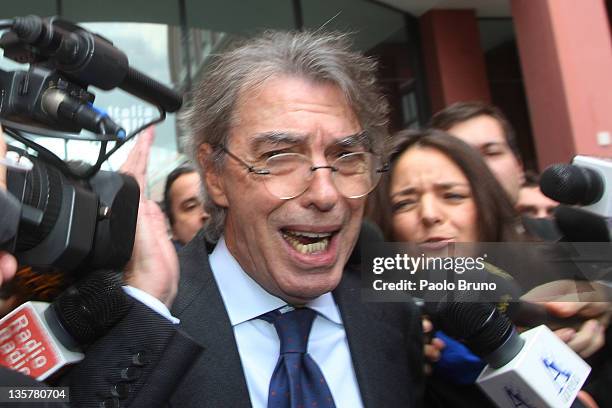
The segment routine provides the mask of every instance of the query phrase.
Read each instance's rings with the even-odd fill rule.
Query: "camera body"
[[[21,202],[21,212],[18,230],[10,241],[3,244],[3,249],[15,254],[20,264],[32,266],[37,272],[49,269],[66,272],[102,269],[121,269],[130,258],[133,247],[139,200],[139,188],[135,180],[130,176],[114,172],[100,171],[89,180],[79,180],[65,174],[59,169],[38,158],[29,157],[33,164],[31,171],[23,172],[9,169],[7,173],[7,190]],[[16,148],[9,148],[21,154],[26,153]]]
[[[70,22],[54,17],[44,19],[37,16],[16,17],[1,28],[9,28],[0,39],[0,47],[4,49],[4,56],[17,62],[30,64],[28,71],[0,71],[0,119],[7,133],[37,152],[32,154],[15,147],[8,149],[29,159],[33,165],[30,170],[22,171],[9,168],[7,172],[7,191],[19,201],[19,222],[12,223],[0,244],[0,249],[14,253],[20,264],[30,266],[36,271],[87,272],[98,269],[122,269],[131,257],[135,234],[140,193],[138,185],[132,177],[118,173],[99,170],[108,141],[116,141],[113,152],[127,140],[125,132],[104,112],[92,106],[96,95],[87,90],[90,85],[106,90],[118,87],[158,107],[163,119],[166,111],[175,112],[182,105],[182,96],[129,66],[127,56],[106,39]],[[78,168],[79,164],[65,162],[15,130],[64,137],[64,133],[79,133],[84,128],[96,134],[96,140],[103,141],[98,162],[88,169]]]

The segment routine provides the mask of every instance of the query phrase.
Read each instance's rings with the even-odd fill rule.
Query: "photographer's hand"
[[[140,199],[135,241],[132,257],[127,267],[125,280],[127,284],[144,291],[160,300],[170,309],[177,292],[179,276],[179,268],[176,252],[167,236],[167,229],[164,216],[158,205],[153,201],[145,198],[144,193],[147,167],[150,151],[154,138],[153,129],[149,128],[140,134],[135,145],[121,168],[121,172],[132,175],[136,180],[140,188]]]
[[[12,279],[17,269],[17,261],[12,255],[4,251],[0,251],[0,287],[5,282]],[[0,164],[0,190],[6,190],[6,167]],[[4,157],[7,149],[1,126],[0,127],[0,158]]]

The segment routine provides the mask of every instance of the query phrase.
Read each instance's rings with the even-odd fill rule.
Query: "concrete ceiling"
[[[511,17],[510,0],[375,0],[376,2],[386,4],[395,8],[409,13],[415,16],[419,16],[431,9],[475,9],[478,17],[484,18],[501,17]]]

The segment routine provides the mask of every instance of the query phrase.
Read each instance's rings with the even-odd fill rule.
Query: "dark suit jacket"
[[[350,350],[362,399],[366,407],[412,407],[421,406],[424,389],[422,350],[422,335],[420,315],[416,306],[410,303],[362,303],[360,298],[359,271],[347,270],[339,286],[333,293],[340,310],[347,335]],[[202,345],[204,350],[173,394],[170,402],[172,407],[251,407],[250,400],[233,331],[219,291],[207,260],[206,248],[201,233],[180,252],[181,276],[178,294],[171,313],[181,319],[181,328]]]
[[[81,362],[59,381],[61,385],[70,387],[70,406],[79,407],[116,407],[149,408],[165,406],[171,394],[200,351],[200,346],[179,330],[167,319],[138,301],[134,301],[127,315],[102,338],[92,344],[86,352],[85,359]]]
[[[182,320],[178,329],[166,319],[136,300],[129,313],[103,338],[94,343],[86,353],[86,357],[61,383],[71,386],[71,406],[86,407],[99,407],[101,402],[107,401],[107,406],[152,407],[250,407],[250,399],[230,321],[209,265],[206,247],[201,234],[179,252],[181,263],[181,276],[178,294],[171,313]],[[424,391],[421,320],[416,305],[405,303],[378,304],[360,302],[359,271],[347,270],[341,284],[333,294],[339,306],[346,332],[362,399],[366,407],[420,407]],[[130,369],[131,380],[125,380],[126,369]]]

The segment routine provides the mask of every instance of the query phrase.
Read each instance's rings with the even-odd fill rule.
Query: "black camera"
[[[181,95],[129,66],[127,56],[106,39],[70,22],[54,17],[43,19],[35,15],[0,21],[0,30],[7,29],[0,39],[5,57],[31,66],[27,71],[0,71],[0,120],[8,134],[29,147],[29,152],[11,146],[12,154],[27,158],[32,164],[30,171],[19,171],[9,168],[7,174],[7,190],[19,201],[20,211],[19,221],[7,242],[0,242],[0,249],[14,253],[21,264],[43,271],[47,269],[68,272],[78,270],[121,269],[129,259],[133,248],[139,200],[139,187],[131,176],[99,170],[103,161],[146,126],[164,120],[166,111],[175,112],[183,104]],[[158,107],[161,117],[128,135],[107,114],[94,107],[95,95],[87,90],[90,85],[106,90],[118,87]],[[56,136],[61,132],[78,133],[83,129],[91,131],[101,143],[98,161],[93,167],[64,162],[23,135],[21,131]],[[106,154],[106,143],[115,142],[113,150]]]
[[[15,254],[21,264],[28,265],[39,271],[51,268],[67,272],[79,269],[93,270],[98,269],[121,269],[130,258],[134,241],[139,199],[139,187],[132,177],[115,172],[101,171],[88,180],[80,180],[63,173],[59,168],[33,157],[29,157],[33,165],[32,169],[26,172],[7,169],[7,190],[21,202],[21,212],[18,229],[12,239],[3,245],[3,249]],[[22,155],[24,151],[11,147],[10,150]]]

